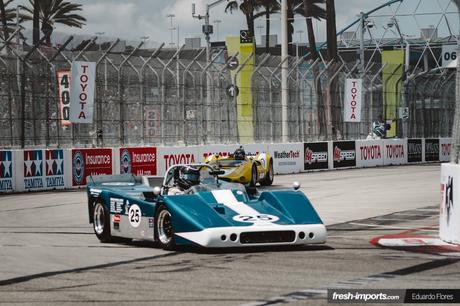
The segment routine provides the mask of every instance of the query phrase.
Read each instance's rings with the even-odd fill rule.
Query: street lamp
[[[96,32],[95,35],[97,36],[101,36],[105,34],[105,32]],[[98,46],[99,46],[98,50],[101,51],[101,43],[99,43]]]
[[[169,27],[171,37],[170,42],[170,43],[171,48],[174,44],[173,39],[173,33],[175,29],[173,25],[173,18],[176,16],[173,14],[168,14],[166,17],[170,18],[170,29]]]
[[[218,19],[216,20],[215,20],[212,22],[216,24],[216,33],[217,39],[215,40],[219,41],[219,24],[223,21]]]
[[[140,38],[143,42],[144,48],[145,48],[146,41],[149,39],[149,36],[141,36]]]

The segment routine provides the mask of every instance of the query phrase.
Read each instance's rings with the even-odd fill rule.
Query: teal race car
[[[253,189],[248,193],[246,187],[241,184],[218,180],[223,171],[217,170],[206,164],[193,164],[191,165],[175,165],[167,170],[165,177],[146,176],[136,177],[127,174],[110,176],[89,176],[87,188],[89,220],[98,239],[103,242],[129,241],[133,239],[151,240],[157,242],[159,246],[165,249],[173,249],[177,246],[196,246],[214,248],[283,245],[297,245],[325,243],[327,234],[325,226],[307,197],[297,188],[289,190],[267,190],[260,193]]]

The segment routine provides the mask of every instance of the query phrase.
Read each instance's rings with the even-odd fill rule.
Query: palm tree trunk
[[[269,45],[270,27],[270,8],[268,2],[265,7],[265,11],[266,25],[265,29],[266,29],[265,49],[265,53],[269,53]]]
[[[39,0],[35,0],[34,2],[33,13],[33,44],[36,45],[40,40],[40,24],[39,20],[40,14],[40,7]]]
[[[7,24],[5,7],[4,2],[3,0],[0,0],[0,16],[2,23],[3,37],[6,41],[8,38],[8,29]]]
[[[329,60],[333,60],[337,59],[337,49],[336,22],[335,5],[335,1],[333,0],[326,0],[327,27],[327,44],[328,58]]]

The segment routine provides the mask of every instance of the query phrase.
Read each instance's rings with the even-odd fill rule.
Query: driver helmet
[[[234,153],[233,156],[234,154],[234,159],[237,160],[244,160],[246,158],[246,154],[242,146],[240,146],[237,150],[236,149]]]
[[[177,179],[177,185],[184,190],[189,188],[195,185],[198,185],[200,181],[200,171],[197,169],[193,167],[189,166],[183,166],[179,171],[179,175]]]

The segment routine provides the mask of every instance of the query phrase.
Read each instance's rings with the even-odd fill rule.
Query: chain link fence
[[[206,50],[165,49],[161,47],[153,50],[142,49],[142,43],[127,52],[112,52],[117,40],[105,50],[89,51],[87,47],[79,51],[65,51],[65,45],[58,49],[44,48],[20,51],[4,46],[0,59],[0,146],[12,148],[27,147],[75,147],[159,145],[193,145],[211,143],[278,142],[282,140],[281,68],[282,64],[280,56],[252,54],[233,71],[227,64],[234,59],[223,50],[214,51],[211,61],[206,61]],[[455,70],[425,70],[409,75],[396,73],[401,65],[377,62],[368,63],[363,73],[358,62],[342,60],[333,62],[310,61],[302,57],[289,57],[288,80],[288,140],[294,142],[339,139],[365,139],[372,130],[372,123],[380,118],[393,122],[394,135],[398,137],[447,137],[451,135],[455,96]],[[94,123],[61,126],[57,72],[69,68],[74,60],[92,61],[97,63]],[[343,107],[345,79],[359,77],[363,79],[362,115],[360,123],[348,123],[343,121]],[[250,94],[251,98],[239,99],[231,88],[246,67],[249,72],[249,82],[239,88],[240,93]],[[406,120],[394,115],[388,116],[391,106],[397,114],[400,107],[408,107],[409,116]],[[250,138],[242,134],[241,126],[252,129]],[[400,101],[394,105],[387,105],[389,95]],[[249,116],[241,116],[242,107],[250,107]]]

